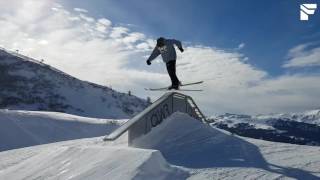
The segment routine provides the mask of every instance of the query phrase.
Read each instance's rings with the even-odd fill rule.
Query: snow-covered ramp
[[[104,147],[100,145],[83,146],[79,144],[75,145],[66,145],[62,146],[58,145],[48,145],[21,149],[13,151],[9,151],[0,153],[0,179],[44,179],[48,180],[61,179],[75,179],[79,180],[92,179],[112,179],[116,180],[137,179],[162,179],[185,179],[188,175],[188,173],[177,168],[170,166],[164,159],[159,151],[138,149],[125,147]]]
[[[18,110],[0,110],[0,151],[2,151],[19,148],[43,144],[74,139],[94,137],[101,136],[112,131],[121,125],[125,121],[121,120],[102,119],[82,117],[63,113],[53,112],[26,111]]]
[[[189,168],[192,175],[190,178],[201,179],[282,179],[320,179],[320,154],[319,156],[320,148],[316,147],[304,146],[269,142],[236,136],[222,130],[211,127],[207,124],[202,123],[184,113],[174,113],[162,123],[156,127],[149,133],[133,141],[132,146],[142,148],[159,150],[170,164],[181,166]]]

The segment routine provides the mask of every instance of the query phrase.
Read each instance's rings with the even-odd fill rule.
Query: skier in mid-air
[[[160,53],[161,55],[163,60],[166,64],[167,70],[171,80],[172,85],[168,87],[168,91],[169,90],[173,89],[178,90],[181,83],[180,82],[176,74],[176,52],[174,46],[175,45],[176,45],[182,53],[184,50],[180,41],[173,39],[166,39],[163,37],[161,37],[157,39],[157,44],[149,58],[147,59],[146,63],[151,66],[151,61],[155,59]]]

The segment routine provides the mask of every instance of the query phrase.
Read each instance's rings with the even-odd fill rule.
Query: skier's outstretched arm
[[[181,52],[185,51],[184,50],[182,46],[182,45],[181,41],[173,39],[172,40],[173,44],[174,44],[178,47]]]
[[[160,53],[160,52],[157,47],[155,47],[152,53],[149,58],[148,58],[146,62],[147,62],[148,66],[149,65],[151,64],[151,60],[152,62]]]

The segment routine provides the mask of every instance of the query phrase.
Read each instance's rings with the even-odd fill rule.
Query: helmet
[[[157,46],[160,47],[164,46],[164,44],[165,38],[163,37],[161,37],[157,39]]]

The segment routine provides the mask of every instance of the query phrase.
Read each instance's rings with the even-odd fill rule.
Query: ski
[[[145,90],[150,91],[159,91],[168,90],[169,87],[162,87],[160,88],[145,88]],[[199,84],[203,83],[205,81],[200,81],[196,82],[186,83],[184,85],[183,82],[180,86],[180,87],[192,85]],[[191,90],[187,89],[184,89],[184,91],[203,91],[199,89],[195,90],[189,89]]]
[[[183,83],[179,86],[186,86],[198,84],[201,84],[205,81],[199,81],[197,82],[185,83],[184,85]]]
[[[173,90],[176,91],[204,91],[201,89],[179,89],[177,90]]]
[[[174,90],[176,89],[168,90],[167,88],[165,89],[149,89],[145,88],[145,90],[150,91],[204,91],[201,89],[180,89]]]
[[[168,87],[163,87],[165,88],[143,88],[147,91],[157,91],[168,90]]]

